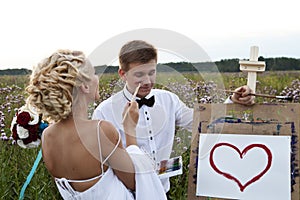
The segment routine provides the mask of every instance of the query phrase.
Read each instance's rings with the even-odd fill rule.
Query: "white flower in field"
[[[9,138],[5,135],[6,136],[1,137],[2,140],[7,141],[8,139]]]
[[[17,125],[16,129],[17,127],[17,132],[20,139],[24,139],[28,137],[29,135],[29,131],[21,126]]]
[[[16,120],[17,122],[17,116],[14,116],[11,123],[11,127],[10,128],[11,132],[13,132],[13,128],[15,124],[17,124]]]
[[[180,137],[176,137],[176,142],[179,143],[181,142],[181,138]]]

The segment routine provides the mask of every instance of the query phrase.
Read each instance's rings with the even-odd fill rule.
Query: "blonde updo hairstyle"
[[[90,80],[87,67],[85,67],[86,61],[85,55],[81,51],[58,50],[49,57],[40,62],[33,70],[31,75],[29,84],[26,90],[29,95],[27,100],[29,104],[36,108],[39,113],[43,114],[43,118],[47,120],[59,121],[59,120],[68,118],[72,112],[72,106],[77,94],[77,88],[82,85],[83,82]]]

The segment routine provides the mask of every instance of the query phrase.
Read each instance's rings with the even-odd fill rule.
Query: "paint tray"
[[[180,156],[172,158],[171,158],[167,160],[162,160],[159,165],[158,168],[157,172],[160,179],[161,179],[183,174],[182,173],[182,157]]]

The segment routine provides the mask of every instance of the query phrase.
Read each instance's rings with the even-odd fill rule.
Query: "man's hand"
[[[235,88],[235,93],[231,96],[231,100],[235,103],[237,103],[245,105],[252,105],[256,102],[254,102],[255,96],[250,95],[248,95],[252,93],[252,89],[248,87],[250,86],[245,85],[240,87],[236,89]]]
[[[123,124],[126,140],[127,147],[128,146],[132,144],[136,145],[137,144],[136,139],[136,127],[138,122],[139,116],[139,112],[138,103],[134,101],[130,102],[128,102],[125,107],[122,116],[123,114]]]

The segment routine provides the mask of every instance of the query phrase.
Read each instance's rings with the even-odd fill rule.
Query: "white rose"
[[[28,137],[29,135],[29,134],[28,130],[24,128],[21,126],[17,125],[16,129],[17,127],[17,133],[20,139],[24,139]]]
[[[40,139],[36,140],[38,141],[34,141],[25,145],[23,141],[21,140],[17,140],[17,144],[21,147],[26,149],[27,148],[34,148],[39,147],[40,143]]]
[[[27,147],[23,142],[22,140],[17,140],[17,144],[21,147],[23,148],[27,148]]]
[[[39,121],[39,117],[38,113],[34,110],[33,111],[33,107],[30,111],[29,109],[29,112],[31,116],[31,120],[32,118],[31,122],[30,120],[28,124],[30,125],[34,125],[38,123]]]
[[[34,148],[39,147],[40,143],[40,140],[39,139],[35,141],[33,141],[25,146],[28,148]]]

